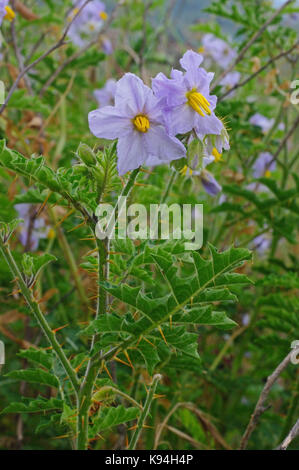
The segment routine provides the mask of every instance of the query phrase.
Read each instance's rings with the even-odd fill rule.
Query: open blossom
[[[108,79],[103,88],[95,90],[94,95],[99,105],[99,107],[102,107],[110,105],[114,105],[116,89],[116,84],[117,84],[116,80],[112,79]]]
[[[84,46],[89,38],[96,34],[101,30],[103,23],[107,18],[106,7],[104,3],[98,0],[91,0],[80,12],[80,8],[85,4],[85,0],[74,0],[74,7],[68,18],[72,23],[68,33],[74,44],[80,47]]]
[[[228,67],[232,61],[236,58],[237,54],[235,50],[230,47],[225,41],[217,37],[210,33],[204,35],[202,41],[202,48],[203,52],[211,56],[218,65],[224,69]]]
[[[0,26],[2,23],[3,19],[7,19],[10,21],[12,21],[14,19],[15,15],[14,11],[12,9],[9,5],[9,0],[0,0]]]
[[[264,176],[269,177],[272,171],[275,171],[276,167],[276,163],[273,159],[273,155],[271,153],[267,152],[261,152],[259,156],[255,162],[253,166],[253,175],[255,178],[259,178],[264,177]]]
[[[185,157],[186,153],[184,145],[176,138],[168,134],[165,125],[164,118],[159,101],[154,95],[151,89],[144,84],[142,80],[132,73],[126,73],[117,84],[114,107],[108,106],[89,112],[89,126],[92,133],[99,138],[104,138],[112,140],[117,139],[118,173],[123,176],[127,171],[135,169],[144,164],[149,166],[168,162]]]
[[[180,62],[185,73],[174,69],[171,73],[171,79],[168,79],[163,73],[159,73],[153,80],[153,89],[155,94],[161,101],[169,131],[173,135],[184,134],[194,130],[201,140],[208,134],[216,134],[220,135],[223,128],[222,122],[218,119],[214,113],[218,97],[210,95],[210,84],[214,76],[214,73],[209,73],[204,69],[199,67],[204,58],[190,49],[185,54]]]
[[[46,228],[45,221],[41,218],[36,218],[32,219],[32,210],[34,210],[34,206],[26,203],[14,205],[16,209],[20,218],[25,221],[21,224],[21,230],[19,234],[20,241],[23,246],[27,246],[28,240],[28,234],[30,238],[30,243],[29,250],[33,251],[37,250],[39,244],[39,240],[47,238],[49,231],[47,226]],[[33,219],[33,224],[31,228],[30,227]]]

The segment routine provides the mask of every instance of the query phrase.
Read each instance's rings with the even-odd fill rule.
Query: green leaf
[[[58,399],[54,398],[47,399],[42,397],[40,397],[31,401],[31,399],[24,399],[23,397],[23,402],[13,402],[1,412],[1,414],[14,413],[35,413],[45,411],[49,411],[62,409],[63,405],[63,401]]]
[[[26,370],[17,370],[9,372],[6,376],[15,379],[25,381],[31,383],[37,383],[57,388],[59,387],[58,379],[53,375],[48,372],[44,371],[40,369],[28,369]]]
[[[176,314],[172,319],[172,323],[185,323],[201,325],[212,325],[222,329],[230,329],[238,325],[237,323],[230,319],[225,312],[212,311],[212,306],[197,308],[193,308],[185,313],[183,314]]]
[[[179,270],[176,264],[176,256],[163,249],[147,249],[146,262],[149,254],[166,281],[167,293],[162,297],[153,298],[151,294],[145,293],[141,287],[131,287],[125,284],[113,285],[106,283],[101,284],[105,290],[115,297],[133,307],[134,311],[138,310],[140,317],[134,321],[130,321],[128,316],[124,317],[113,315],[106,315],[92,323],[87,332],[113,332],[113,338],[103,335],[97,346],[98,351],[101,345],[105,348],[109,342],[117,344],[121,351],[122,345],[126,348],[137,343],[136,350],[145,343],[142,338],[148,339],[153,345],[152,349],[144,346],[144,361],[149,364],[149,355],[161,340],[165,342],[172,352],[194,358],[198,358],[197,345],[197,334],[186,331],[185,324],[198,324],[209,325],[228,330],[237,324],[229,318],[224,311],[214,311],[208,304],[235,302],[238,298],[228,290],[230,286],[249,284],[249,280],[246,276],[232,271],[251,258],[251,254],[247,249],[233,248],[219,254],[214,247],[210,246],[211,259],[203,259],[196,251],[191,254],[191,271],[188,257],[188,277],[181,277],[182,266]],[[151,371],[156,366],[159,354],[157,349],[151,365]],[[159,280],[158,276],[155,282],[155,291],[160,291]],[[181,326],[168,326],[171,320]],[[185,263],[180,259],[180,265]]]
[[[94,426],[92,431],[95,435],[99,433],[108,429],[133,420],[137,418],[140,412],[140,410],[134,407],[126,408],[121,405],[117,407],[103,408],[95,418],[94,421]]]
[[[51,369],[53,360],[51,355],[44,351],[39,349],[30,348],[25,350],[20,350],[22,351],[18,352],[18,356],[26,359],[34,363],[41,365],[47,369]]]

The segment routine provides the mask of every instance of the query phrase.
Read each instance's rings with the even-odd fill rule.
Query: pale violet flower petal
[[[110,106],[105,107],[90,112],[88,116],[90,130],[96,137],[101,138],[112,140],[125,135],[133,129],[133,125],[131,121],[128,117],[121,115],[118,109],[114,107]]]
[[[253,166],[253,176],[256,178],[260,178],[264,176],[267,171],[273,172],[276,168],[276,163],[274,159],[273,161],[273,156],[271,153],[267,152],[261,152],[259,156],[255,162]]]
[[[130,113],[132,117],[144,113],[149,100],[153,99],[154,95],[151,89],[145,85],[141,79],[135,75],[131,73],[127,73],[118,81],[116,89],[115,102],[116,107],[122,107],[125,111]]]
[[[112,79],[108,79],[103,88],[95,90],[94,95],[99,105],[99,107],[102,107],[110,105],[114,105],[115,100],[116,86],[116,80]]]
[[[201,116],[198,114],[196,114],[195,124],[194,126],[197,136],[202,140],[204,139],[205,135],[210,134],[215,134],[220,135],[223,128],[223,124],[222,124],[221,120],[218,119],[214,113],[210,114],[212,115]]]
[[[153,156],[163,161],[169,161],[176,160],[182,158],[186,156],[186,150],[183,144],[177,139],[168,135],[165,131],[165,128],[161,126],[152,126],[149,130],[145,135],[145,140],[147,148],[147,151],[150,157]]]
[[[124,175],[127,171],[133,170],[139,167],[144,164],[146,160],[148,155],[143,134],[133,130],[132,133],[124,137],[119,138],[117,146],[118,164],[117,162],[118,172],[120,176]]]
[[[204,188],[207,193],[212,196],[216,196],[222,189],[222,188],[211,173],[204,169],[201,173],[201,180]]]
[[[203,61],[203,57],[202,55],[197,53],[192,50],[188,50],[180,60],[180,63],[183,69],[187,71],[194,71],[198,70],[199,67]]]

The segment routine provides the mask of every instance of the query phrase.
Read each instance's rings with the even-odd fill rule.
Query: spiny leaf
[[[44,371],[40,369],[29,369],[25,370],[17,370],[9,372],[6,376],[15,379],[19,380],[23,380],[30,383],[37,383],[47,385],[53,387],[58,388],[59,384],[57,378],[53,375],[48,372]]]
[[[23,402],[13,402],[1,412],[1,414],[14,413],[35,413],[44,411],[57,410],[62,409],[63,401],[58,399],[54,398],[47,399],[42,397],[36,399],[31,401],[31,399],[24,399],[23,397]]]
[[[121,405],[117,407],[103,408],[99,413],[94,419],[94,426],[92,432],[96,434],[115,426],[131,421],[137,418],[140,412],[140,410],[134,407],[126,408]]]
[[[53,360],[52,361],[52,356],[46,352],[39,349],[30,348],[25,350],[21,350],[17,355],[28,360],[34,363],[41,365],[47,369],[51,369]]]

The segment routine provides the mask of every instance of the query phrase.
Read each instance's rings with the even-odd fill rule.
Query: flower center
[[[99,13],[100,18],[104,20],[104,21],[108,19],[108,14],[105,12],[103,11]]]
[[[6,16],[5,14],[4,18],[10,20],[8,21],[12,21],[15,17],[15,14],[13,10],[8,6],[5,6]]]
[[[219,162],[221,159],[222,158],[222,154],[219,153],[218,150],[214,147],[212,151],[212,155],[214,156],[216,162]]]
[[[187,92],[186,96],[188,101],[189,106],[191,106],[196,112],[202,116],[205,116],[205,114],[210,115],[212,111],[208,108],[211,106],[207,99],[200,93],[195,90],[197,89]]]
[[[138,115],[133,119],[133,123],[136,129],[140,132],[144,133],[148,132],[149,128],[150,128],[150,124],[149,120],[146,116],[142,115]]]
[[[271,176],[271,171],[270,170],[266,170],[264,175],[266,178],[270,178]]]

